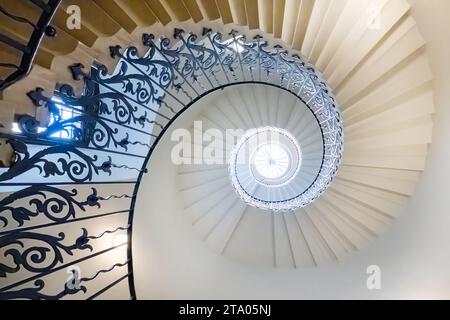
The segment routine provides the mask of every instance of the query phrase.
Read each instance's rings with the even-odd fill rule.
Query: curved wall
[[[450,3],[445,0],[424,1],[411,0],[414,15],[427,42],[431,65],[435,77],[434,84],[436,108],[434,137],[426,167],[416,192],[393,225],[383,236],[374,242],[365,250],[342,262],[309,269],[295,270],[247,267],[232,262],[210,251],[201,240],[195,237],[185,219],[179,219],[183,212],[176,196],[176,169],[168,160],[171,148],[170,131],[159,145],[150,164],[152,169],[144,179],[135,218],[133,249],[137,298],[185,299],[265,299],[354,298],[359,299],[450,298],[450,234],[449,230],[450,222],[450,198],[448,194],[450,187],[450,151],[448,122],[450,122],[450,65],[448,61],[450,54],[450,43],[443,41],[442,36],[450,27],[450,23],[446,15],[450,10]],[[376,264],[381,268],[381,290],[368,290],[366,286],[366,267]],[[183,126],[191,121],[185,115],[174,125]]]

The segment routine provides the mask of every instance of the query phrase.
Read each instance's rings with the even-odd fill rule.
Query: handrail
[[[10,48],[17,52],[17,54],[21,56],[20,64],[17,65],[9,62],[0,61],[0,67],[11,69],[11,73],[3,79],[0,79],[0,92],[17,82],[29,73],[31,69],[42,40],[44,36],[53,37],[56,35],[56,29],[50,25],[50,23],[54,16],[62,0],[49,0],[47,4],[41,0],[26,0],[31,4],[39,9],[41,12],[36,24],[24,17],[15,15],[9,12],[7,8],[5,8],[0,5],[0,14],[3,15],[13,23],[22,24],[26,24],[32,27],[33,31],[28,39],[27,43],[23,43],[22,41],[15,39],[8,35],[3,33],[0,30],[0,41]]]
[[[135,299],[132,247],[133,218],[141,183],[154,150],[175,120],[199,100],[214,92],[231,86],[252,83],[270,85],[290,92],[310,107],[321,127],[325,147],[320,175],[309,190],[311,194],[304,201],[312,201],[327,187],[335,174],[341,158],[343,143],[341,116],[330,90],[313,67],[300,57],[290,56],[278,46],[271,47],[259,37],[249,41],[232,33],[238,45],[222,40],[222,35],[205,28],[202,40],[193,34],[183,35],[183,30],[175,29],[175,45],[166,37],[156,41],[153,35],[143,34],[143,43],[150,48],[144,56],[139,56],[135,46],[122,51],[119,46],[111,46],[111,56],[120,60],[112,74],[103,66],[98,64],[85,71],[80,63],[70,66],[74,80],[84,80],[84,93],[78,97],[70,85],[61,85],[56,93],[67,109],[75,112],[67,119],[50,93],[46,96],[40,87],[28,94],[38,108],[48,108],[52,120],[46,130],[41,131],[35,118],[26,115],[17,119],[21,132],[5,136],[14,150],[16,159],[14,165],[6,172],[0,172],[0,187],[11,187],[11,193],[0,199],[0,250],[18,259],[0,261],[0,280],[13,276],[14,282],[0,288],[0,299],[59,299],[76,294],[84,298],[96,298],[128,278],[129,298]],[[69,282],[57,284],[61,291],[48,293],[46,286],[47,276],[87,261],[94,263],[95,272],[85,279],[74,273]],[[123,214],[123,223],[100,230],[93,225],[97,219]],[[112,234],[127,236],[127,242],[109,247],[99,246],[99,242],[104,241]],[[126,261],[108,260],[108,252],[126,247]],[[109,276],[108,285],[99,291],[90,281],[103,276]],[[121,205],[112,212],[103,204],[118,200]],[[73,224],[81,224],[78,234],[61,228]],[[71,132],[70,139],[63,140],[54,135],[63,132]],[[126,189],[107,191],[110,184],[117,184]],[[72,281],[78,280],[79,287],[72,287]]]

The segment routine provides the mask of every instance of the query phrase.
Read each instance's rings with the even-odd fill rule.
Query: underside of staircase
[[[259,0],[214,0],[175,0],[115,1],[103,0],[85,1],[63,0],[52,22],[58,35],[54,38],[44,37],[37,53],[35,64],[30,74],[17,85],[13,86],[2,92],[2,99],[0,103],[0,114],[3,131],[9,130],[16,114],[24,114],[36,115],[36,107],[25,94],[38,86],[51,95],[58,83],[68,83],[81,92],[80,82],[74,81],[68,66],[78,62],[88,67],[95,61],[104,64],[111,70],[117,61],[110,58],[109,49],[110,45],[119,45],[125,48],[132,44],[143,50],[141,38],[143,33],[151,32],[157,36],[165,34],[176,25],[199,34],[203,26],[212,27],[215,31],[224,32],[241,25],[241,33],[251,35],[261,31],[267,37],[277,40],[291,50],[299,52],[309,60],[328,77],[335,73],[329,84],[335,89],[358,64],[358,60],[353,59],[335,70],[339,55],[343,55],[358,38],[365,35],[351,17],[360,16],[360,24],[366,23],[373,13],[367,11],[369,0],[356,2],[344,0],[331,1],[325,0]],[[388,1],[375,1],[383,10],[396,13],[385,17],[390,20],[383,24],[383,28],[375,31],[366,28],[365,32],[371,31],[371,37],[366,37],[365,43],[360,43],[361,49],[358,54],[363,57],[386,40],[389,34],[394,33],[388,46],[403,39],[406,31],[417,38],[416,47],[410,49],[418,50],[423,44],[412,20],[408,16],[409,7],[405,1],[392,2]],[[13,14],[24,17],[32,21],[37,19],[36,10],[28,1],[2,0],[2,7]],[[0,25],[12,38],[22,41],[28,38],[31,26],[6,18],[1,20]],[[80,29],[70,30],[67,26],[71,5],[79,6],[82,17]],[[18,56],[10,55],[6,49],[2,51],[2,61],[13,64],[17,63]],[[341,42],[348,33],[347,42],[341,46]],[[45,113],[40,120],[45,124]],[[352,26],[355,31],[349,34]],[[340,52],[335,51],[340,47]]]
[[[65,225],[79,212],[97,218],[115,217],[95,227],[76,219],[77,231],[67,232],[67,238],[76,239],[74,245],[64,247],[73,259],[72,251],[89,249],[88,244],[99,241],[93,255],[108,249],[116,233],[128,235],[127,252],[100,269],[101,274],[128,266],[121,279],[129,279],[132,298],[136,298],[133,285],[131,241],[133,216],[147,214],[139,197],[139,185],[152,170],[150,158],[168,128],[184,113],[211,94],[215,99],[200,110],[193,119],[203,122],[204,129],[251,129],[267,127],[285,128],[297,139],[303,151],[304,179],[295,182],[306,190],[316,174],[311,173],[329,153],[325,152],[328,137],[343,139],[345,147],[332,154],[339,159],[328,189],[310,204],[287,212],[263,210],[250,206],[233,190],[228,163],[220,165],[182,165],[172,167],[177,177],[173,187],[182,203],[180,208],[193,232],[215,253],[240,263],[279,268],[307,268],[346,259],[383,233],[412,196],[423,171],[432,137],[434,105],[432,79],[425,42],[410,11],[412,7],[405,0],[62,0],[51,21],[57,36],[43,36],[30,73],[1,92],[0,109],[0,154],[2,190],[1,196],[5,211],[25,213],[26,218],[17,213],[5,223],[0,233],[8,239],[37,227],[46,231],[50,218],[57,226],[60,221],[47,212],[44,220],[23,209],[37,205],[24,196],[42,196],[54,192],[79,208],[63,219]],[[15,134],[11,129],[20,117],[29,116],[32,124],[50,128],[54,95],[82,114],[81,107],[101,105],[95,111],[96,127],[108,124],[105,136],[93,134],[92,141],[57,142],[44,135],[25,136],[24,143],[7,143]],[[11,15],[0,20],[1,31],[20,42],[28,40],[38,17],[34,4],[28,1],[4,0],[0,6]],[[324,107],[336,110],[337,116],[329,118],[331,131],[315,134],[314,118],[320,118],[321,108],[313,109],[310,117],[306,116],[301,103],[312,104],[317,96]],[[0,43],[0,60],[9,65],[20,64],[20,58]],[[21,295],[22,280],[6,278],[6,296]],[[81,28],[71,30],[67,24],[74,5],[81,9]],[[199,68],[185,76],[183,66],[197,59]],[[279,67],[285,56],[291,72],[286,80]],[[78,171],[69,165],[78,157],[87,162]],[[221,57],[231,50],[234,59],[228,66]],[[264,57],[276,57],[270,68],[261,63]],[[159,87],[148,97],[141,86]],[[0,66],[0,77],[4,78],[12,68]],[[208,67],[206,51],[215,58],[213,67]],[[51,273],[63,266],[59,262],[43,273]],[[55,235],[56,228],[49,231],[57,242],[66,239]],[[35,270],[29,268],[25,276],[30,281]],[[79,294],[66,289],[61,297]],[[171,79],[164,79],[164,70],[170,70]],[[20,211],[10,204],[20,200]],[[92,267],[88,270],[97,277],[98,268]],[[251,61],[250,49],[255,49],[255,60]],[[35,165],[22,169],[21,162]],[[79,236],[78,228],[90,233]],[[101,289],[90,298],[103,295]],[[312,92],[312,96],[305,102],[303,98]],[[187,128],[195,135],[191,122]],[[130,107],[121,113],[122,105]],[[99,286],[109,285],[103,279]]]

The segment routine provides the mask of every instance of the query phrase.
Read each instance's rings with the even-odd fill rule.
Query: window
[[[68,120],[74,117],[81,115],[82,113],[75,108],[77,107],[69,107],[65,105],[63,101],[58,97],[53,97],[52,100],[54,104],[59,111],[59,115],[52,115],[50,122],[48,126],[50,126],[56,121],[63,121]],[[74,122],[69,125],[65,127],[65,130],[61,130],[52,134],[48,137],[70,140],[75,139],[75,132],[76,128],[81,128],[82,123],[78,122]],[[12,124],[12,132],[17,133],[22,133],[18,123],[16,122]],[[36,132],[40,133],[44,132],[48,129],[44,127],[38,127]]]
[[[57,97],[53,97],[52,100],[55,104],[55,106],[59,109],[60,115],[60,121],[68,120],[77,116],[81,115],[81,112],[73,108],[75,107],[67,107],[61,99]],[[51,137],[71,140],[75,138],[74,133],[77,128],[81,129],[81,122],[75,122],[70,125],[72,126],[68,126],[63,130],[59,131],[51,135]],[[55,120],[53,117],[49,124],[50,127]]]

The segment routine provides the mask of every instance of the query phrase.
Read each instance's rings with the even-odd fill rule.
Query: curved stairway
[[[327,79],[334,73],[329,85],[335,88],[377,44],[384,43],[379,53],[393,46],[406,44],[405,48],[410,54],[424,45],[413,20],[409,14],[410,7],[406,0],[395,1],[389,0],[302,0],[149,0],[137,1],[115,0],[62,0],[52,23],[58,35],[53,38],[44,38],[37,54],[34,67],[29,75],[17,84],[2,91],[0,105],[1,132],[8,132],[16,115],[26,114],[37,116],[45,125],[48,120],[45,113],[37,112],[36,107],[27,97],[26,93],[40,87],[50,94],[61,83],[69,83],[81,93],[81,83],[74,81],[68,66],[75,63],[81,63],[88,67],[95,61],[106,65],[111,71],[118,61],[109,59],[109,45],[119,45],[126,47],[133,45],[145,50],[141,43],[141,33],[152,33],[156,35],[168,35],[175,26],[200,34],[203,26],[226,34],[232,29],[238,29],[241,34],[253,35],[262,31],[266,38],[272,39],[303,55],[325,73]],[[35,5],[28,1],[7,0],[2,2],[2,7],[11,14],[34,21],[38,20]],[[0,26],[5,33],[20,42],[26,41],[30,26],[6,17],[0,20]],[[66,22],[71,20],[72,5],[79,6],[81,14],[81,29],[70,29]],[[4,63],[17,63],[17,57],[4,48],[1,58]],[[356,48],[354,58],[347,53]],[[385,66],[388,70],[401,61]],[[363,36],[364,40],[355,45]],[[360,17],[357,22],[352,17]],[[0,76],[4,69],[0,67]],[[378,28],[380,20],[383,24]]]
[[[294,49],[320,70],[334,93],[344,120],[345,142],[344,157],[335,181],[320,199],[296,212],[275,214],[246,206],[233,191],[226,167],[181,166],[179,175],[180,193],[185,199],[186,214],[201,237],[216,251],[239,261],[275,266],[302,267],[340,259],[359,249],[384,230],[411,194],[424,167],[428,145],[431,141],[433,97],[425,44],[410,13],[407,0],[232,1],[191,1],[115,1],[113,6],[99,0],[90,2],[74,1],[86,14],[82,30],[65,30],[65,9],[70,1],[64,1],[55,20],[59,38],[44,40],[33,71],[28,77],[3,92],[1,106],[12,123],[14,115],[27,114],[37,117],[36,107],[24,94],[40,85],[51,98],[56,81],[71,84],[75,90],[59,90],[68,105],[75,107],[92,102],[88,92],[81,93],[84,83],[73,78],[97,81],[103,95],[116,93],[138,111],[126,126],[112,114],[103,114],[103,118],[113,129],[105,146],[95,145],[104,141],[89,141],[90,145],[77,147],[95,160],[88,168],[96,168],[81,183],[59,176],[55,162],[39,172],[40,185],[60,186],[43,193],[55,192],[76,207],[63,221],[68,227],[76,215],[77,231],[87,228],[93,240],[98,240],[94,255],[103,250],[111,250],[111,260],[84,265],[98,284],[86,297],[81,291],[56,293],[64,287],[66,278],[61,260],[44,273],[51,273],[58,288],[43,296],[40,270],[27,270],[25,276],[30,282],[19,280],[23,273],[7,278],[7,285],[0,290],[1,295],[21,297],[25,292],[33,298],[53,298],[58,297],[95,298],[105,293],[94,289],[111,284],[97,275],[128,265],[131,271],[131,243],[128,244],[127,261],[123,256],[116,268],[112,262],[118,262],[110,248],[115,228],[119,226],[132,235],[127,213],[132,216],[140,179],[147,168],[145,158],[176,114],[202,93],[215,86],[198,71],[200,80],[182,84],[182,90],[176,86],[167,87],[167,95],[157,96],[150,104],[136,103],[139,99],[133,86],[130,93],[119,79],[123,76],[142,77],[142,70],[133,66],[155,57],[148,50],[149,43],[154,42],[167,58],[181,46],[181,35],[166,45],[160,42],[159,34],[172,35],[174,25],[200,34],[203,26],[224,32],[224,42],[232,38],[231,29],[236,29],[250,39],[262,32],[232,25],[224,26],[218,19],[272,32],[266,39],[273,45],[280,44]],[[307,123],[301,124],[300,116],[285,111],[279,95],[264,89],[267,100],[260,99],[261,89],[254,87],[252,96],[244,94],[240,105],[224,91],[217,101],[232,100],[223,108],[206,108],[199,118],[212,127],[217,124],[250,128],[266,125],[288,128],[308,150],[309,142]],[[35,182],[38,169],[34,173],[28,172],[19,179],[2,185],[2,200],[9,205],[16,200],[22,200],[14,208],[31,215],[19,225],[14,220],[1,232],[9,237],[20,227],[31,230],[39,226],[41,235],[52,234],[51,241],[64,241],[69,264],[77,260],[72,251],[80,250],[84,257],[88,257],[85,237],[72,230],[65,239],[58,236],[59,228],[49,228],[49,218],[15,192]],[[112,214],[119,207],[124,215],[105,224],[90,224],[86,218]],[[216,74],[218,82],[226,81],[226,76],[250,79],[253,71],[246,69],[233,75],[229,70]],[[43,137],[38,147],[29,140],[31,154],[36,154],[48,144],[53,147],[56,143]],[[383,23],[378,27],[372,19],[371,4],[378,5]],[[206,47],[211,33],[207,28],[205,33],[191,42]],[[132,289],[133,273],[121,270],[121,279],[129,279]],[[245,121],[236,118],[238,111],[230,113],[231,107],[248,114]],[[67,157],[63,147],[50,160]],[[101,101],[112,109],[115,100],[108,97]],[[94,60],[93,75],[77,63],[91,66]],[[156,34],[153,38],[148,36],[141,42],[142,32]],[[120,50],[132,43],[139,49]],[[16,145],[21,155],[25,155],[22,145]],[[97,210],[100,201],[105,201],[101,212]],[[21,31],[5,25],[12,33]],[[4,182],[9,171],[2,170]],[[99,63],[109,66],[110,74]],[[140,125],[145,129],[136,134]],[[252,13],[258,10],[258,20]],[[21,208],[33,208],[29,213]],[[42,194],[24,193],[28,196]],[[117,288],[123,294],[124,287]]]
[[[341,259],[360,249],[383,232],[403,206],[408,197],[412,195],[424,160],[419,147],[420,140],[406,140],[405,131],[410,134],[417,130],[417,137],[430,135],[426,116],[416,115],[415,124],[406,129],[402,125],[404,118],[392,114],[401,114],[402,104],[388,112],[382,112],[358,122],[346,130],[344,158],[335,180],[325,194],[312,204],[294,211],[278,212],[259,209],[244,202],[232,187],[228,163],[212,165],[183,164],[179,166],[178,183],[179,192],[184,204],[184,212],[194,229],[207,245],[219,253],[239,261],[278,267],[304,267]],[[209,129],[219,129],[225,137],[227,129],[250,129],[270,126],[284,128],[295,136],[303,153],[304,162],[298,175],[298,180],[280,190],[281,195],[274,195],[283,198],[289,198],[292,187],[315,174],[315,163],[322,150],[322,134],[314,134],[316,122],[306,115],[297,98],[279,89],[266,86],[249,84],[228,88],[211,98],[195,120],[201,122],[206,139]],[[233,148],[223,142],[223,148],[219,153],[227,154]],[[416,101],[418,107],[424,108],[421,102],[427,95]],[[204,141],[203,148],[207,147],[211,142]],[[399,150],[412,150],[403,155]],[[192,137],[196,133],[191,127]]]

